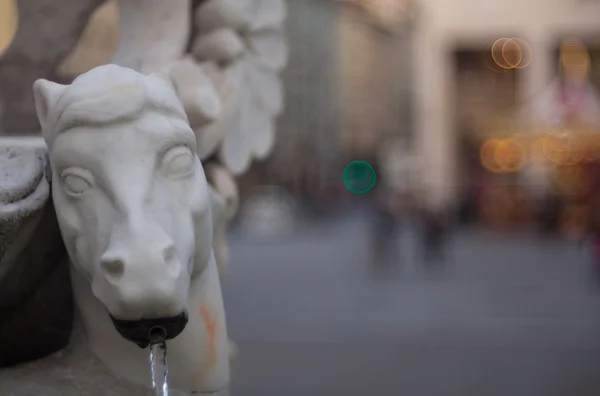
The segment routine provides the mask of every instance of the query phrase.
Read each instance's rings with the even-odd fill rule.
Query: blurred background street
[[[298,395],[462,395],[466,394],[542,396],[597,395],[600,384],[600,285],[594,284],[586,251],[576,244],[540,240],[531,234],[500,236],[464,231],[455,233],[448,247],[446,262],[426,265],[420,261],[414,232],[407,228],[397,240],[402,257],[385,277],[370,272],[365,247],[367,223],[360,213],[316,228],[304,227],[292,238],[270,242],[249,241],[234,233],[232,237],[232,263],[224,288],[231,337],[238,343],[240,354],[235,373],[234,390],[243,396]]]

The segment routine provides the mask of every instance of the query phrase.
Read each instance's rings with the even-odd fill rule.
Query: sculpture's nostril
[[[176,255],[176,251],[174,246],[172,245],[169,246],[163,249],[163,256],[166,262],[167,262],[173,259]]]
[[[109,281],[117,281],[123,276],[124,272],[125,266],[123,261],[119,259],[103,259],[101,262],[101,267],[106,276]]]
[[[176,250],[174,246],[171,245],[163,250],[163,256],[165,264],[169,272],[171,272],[173,276],[178,276],[180,271],[180,263],[178,259]]]

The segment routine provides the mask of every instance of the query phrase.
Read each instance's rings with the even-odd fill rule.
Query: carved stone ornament
[[[228,340],[220,282],[228,261],[226,230],[238,207],[238,194],[234,176],[246,171],[254,158],[266,157],[274,142],[273,120],[283,107],[279,74],[287,57],[282,28],[286,12],[282,0],[203,1],[194,10],[189,0],[119,0],[119,42],[112,64],[99,66],[77,77],[71,84],[60,84],[41,78],[32,86],[42,137],[0,139],[0,335],[0,363],[0,395],[152,395],[148,347],[151,327],[159,326],[166,330],[171,395],[200,394],[229,395],[230,360],[236,349]],[[194,33],[191,55],[187,50],[192,29]]]
[[[223,103],[222,117],[216,122],[208,125],[195,125],[199,136],[199,153],[204,159],[217,151],[221,162],[236,175],[246,171],[254,159],[262,159],[268,156],[274,145],[274,118],[282,111],[283,95],[279,73],[285,66],[288,55],[287,46],[284,39],[283,24],[286,17],[285,3],[281,0],[208,0],[195,11],[194,24],[199,33],[192,43],[192,54],[211,78],[221,95]]]

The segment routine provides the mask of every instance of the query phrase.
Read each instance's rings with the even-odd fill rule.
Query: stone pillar
[[[425,204],[432,209],[444,208],[454,203],[456,192],[456,157],[457,153],[451,107],[453,102],[452,93],[452,66],[450,53],[444,45],[443,36],[436,31],[435,23],[423,8],[419,26],[414,30],[412,55],[414,75],[414,98],[415,102],[414,141],[416,152],[421,158],[424,169],[424,178],[423,183]]]
[[[519,99],[520,102],[529,102],[543,91],[551,81],[554,75],[552,60],[553,45],[554,43],[541,31],[534,30],[528,34],[525,38],[532,52],[532,59],[530,64],[522,70],[522,82],[520,86]]]

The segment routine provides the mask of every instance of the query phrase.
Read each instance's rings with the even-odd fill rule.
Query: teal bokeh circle
[[[351,192],[357,194],[362,194],[366,193],[372,189],[376,182],[376,173],[372,166],[367,161],[357,160],[348,164],[343,171],[343,182],[346,188]]]

